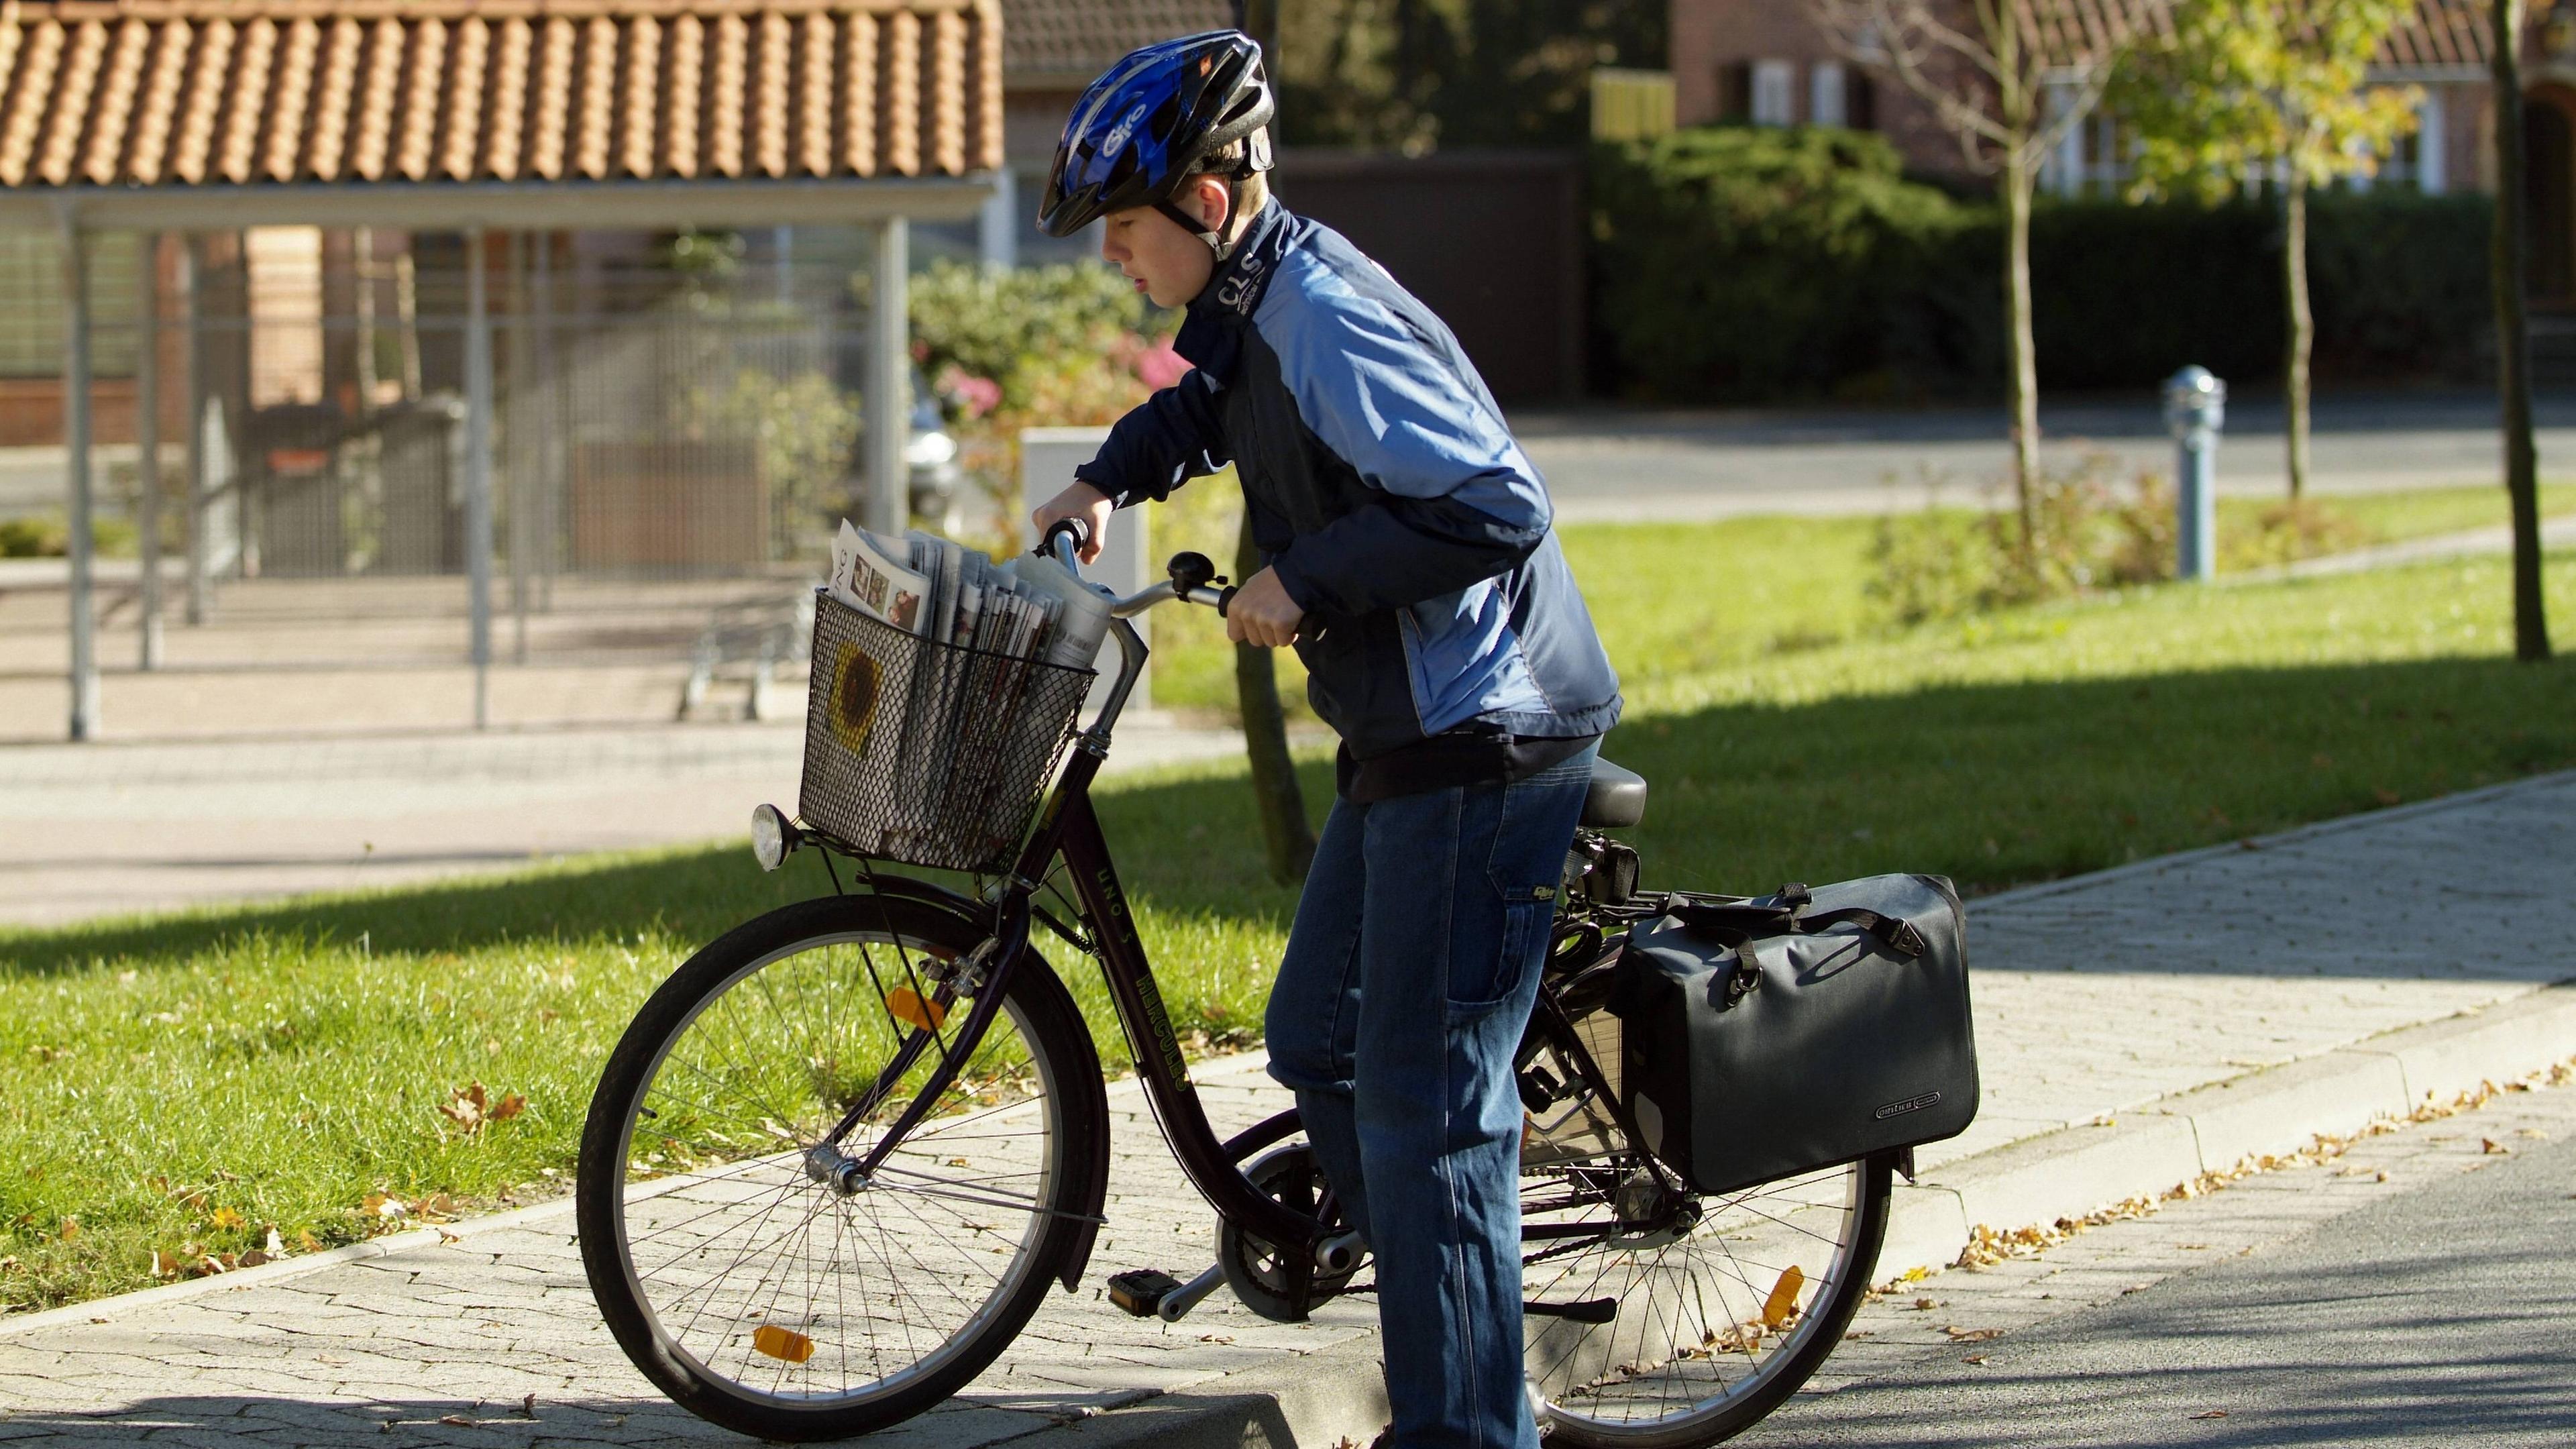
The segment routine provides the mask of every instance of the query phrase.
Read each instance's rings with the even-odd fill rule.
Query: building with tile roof
[[[543,359],[496,354],[493,313],[529,317],[526,267],[580,256],[579,238],[624,238],[638,256],[676,234],[792,227],[862,228],[874,238],[833,275],[820,312],[772,304],[810,361],[759,362],[779,345],[746,335],[689,342],[711,360],[690,378],[664,362],[688,307],[610,305],[581,325],[513,325],[506,351],[523,355],[533,330],[585,348],[601,379],[595,434],[626,418],[662,431],[635,447],[613,436],[531,469],[605,523],[682,518],[722,492],[734,567],[764,566],[776,531],[809,529],[772,502],[815,480],[781,475],[747,438],[718,448],[695,439],[716,423],[666,415],[716,407],[747,378],[809,378],[837,390],[865,374],[864,513],[872,526],[901,528],[909,415],[904,294],[909,223],[972,220],[992,206],[1005,154],[1004,15],[998,0],[0,0],[0,310],[43,327],[52,359],[12,346],[0,360],[48,374],[0,378],[0,440],[59,450],[71,523],[71,736],[98,729],[98,677],[88,556],[101,431],[154,457],[174,434],[187,437],[191,617],[215,523],[200,436],[221,424],[242,467],[268,470],[263,503],[235,491],[234,566],[245,573],[260,533],[300,509],[314,530],[299,569],[361,568],[343,525],[361,501],[330,481],[329,448],[278,430],[351,438],[386,414],[367,363],[395,332],[404,358],[393,407],[455,408],[455,486],[426,485],[431,520],[461,493],[462,513],[411,541],[431,569],[469,574],[477,725],[484,722],[494,538],[494,429],[508,389],[526,385],[520,418],[538,416]],[[702,563],[664,537],[584,536],[578,515],[537,552],[619,568]],[[865,330],[845,384],[829,317]],[[845,271],[864,263],[877,306],[854,314]],[[281,365],[302,379],[264,399],[256,375]],[[157,619],[160,569],[146,562],[142,608]],[[265,274],[290,285],[264,293],[261,258],[303,257]],[[672,522],[687,548],[700,548],[710,529]],[[381,499],[359,533],[395,527]],[[97,363],[113,358],[127,375],[99,388]],[[160,319],[184,312],[188,346]],[[230,313],[206,316],[207,281]],[[368,321],[369,297],[401,312]],[[388,532],[366,566],[388,567]],[[513,449],[548,440],[524,427]]]
[[[1671,0],[1670,64],[1678,125],[1736,120],[1764,125],[1845,124],[1886,133],[1916,170],[1958,176],[1965,168],[1957,143],[1913,96],[1893,83],[1872,78],[1838,54],[1814,20],[1810,0]],[[2373,84],[2413,84],[2424,91],[2417,130],[2383,166],[2377,181],[2436,193],[2493,186],[2486,7],[2475,0],[2419,0],[2414,12],[2388,36],[2370,73]],[[2537,214],[2558,217],[2557,233],[2534,250],[2534,296],[2576,303],[2576,209],[2568,201],[2576,176],[2576,8],[2563,2],[2534,10],[2526,48],[2529,128]],[[2045,52],[2070,67],[2081,65],[2129,28],[2156,23],[2154,0],[2019,0],[2027,31]],[[2070,134],[2043,170],[2042,186],[2065,195],[2113,191],[2125,175],[2115,120],[2098,116]]]

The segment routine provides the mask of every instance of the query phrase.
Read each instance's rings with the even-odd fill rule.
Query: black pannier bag
[[[1794,884],[1761,899],[1671,895],[1663,914],[1634,926],[1622,954],[1613,1007],[1624,1023],[1622,1094],[1647,1148],[1701,1192],[1720,1193],[1959,1134],[1975,1116],[1978,1094],[1964,951],[1964,913],[1952,883],[1934,875],[1883,875],[1813,889]]]

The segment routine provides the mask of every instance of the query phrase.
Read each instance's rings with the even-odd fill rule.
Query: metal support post
[[[987,267],[1010,268],[1016,264],[1018,233],[1027,223],[1017,209],[1012,170],[1006,166],[992,172],[994,191],[977,216],[979,260]]]
[[[907,449],[911,409],[909,340],[907,315],[908,223],[898,216],[879,221],[873,229],[872,295],[865,397],[866,527],[889,536],[899,536],[909,524]]]
[[[64,426],[69,492],[68,582],[71,703],[68,730],[71,741],[93,739],[99,727],[99,679],[96,657],[93,589],[92,362],[86,238],[66,211],[61,218],[62,283],[68,310],[64,378]]]
[[[2168,429],[2179,445],[2177,467],[2178,579],[2208,582],[2216,573],[2214,456],[2224,417],[2225,384],[2204,368],[2193,364],[2180,370],[2164,385],[2164,410]]]
[[[532,375],[526,385],[540,403],[539,418],[535,569],[541,588],[537,610],[551,613],[561,525],[562,462],[568,442],[564,436],[568,408],[564,404],[554,351],[556,321],[552,270],[553,232],[536,233],[536,253],[533,266]]]
[[[141,286],[137,364],[138,547],[139,558],[140,670],[151,671],[160,667],[162,651],[161,509],[162,471],[160,466],[158,377],[160,289],[158,268],[162,237],[157,231],[144,234],[141,249]]]
[[[467,399],[467,458],[466,535],[470,652],[474,673],[474,727],[488,728],[491,639],[490,588],[492,569],[492,413],[493,407],[492,344],[488,306],[484,229],[475,226],[466,231],[468,313],[465,352]]]
[[[207,466],[203,421],[205,403],[202,355],[202,238],[192,233],[184,236],[180,259],[181,287],[185,310],[182,386],[187,405],[184,438],[187,499],[185,622],[192,627],[204,624],[207,611]]]
[[[508,235],[509,304],[512,315],[509,346],[512,398],[505,439],[508,449],[508,515],[510,594],[514,628],[513,663],[526,665],[529,652],[528,630],[533,547],[534,456],[539,434],[534,415],[538,392],[529,379],[532,370],[529,323],[528,233],[514,231]]]

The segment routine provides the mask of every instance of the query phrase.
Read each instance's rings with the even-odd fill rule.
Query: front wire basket
[[[991,874],[1005,868],[1020,845],[1095,672],[930,640],[883,623],[818,590],[814,619],[811,684],[799,812],[803,824],[865,856],[927,867]]]

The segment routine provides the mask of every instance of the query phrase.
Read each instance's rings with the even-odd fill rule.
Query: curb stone
[[[1953,1264],[1977,1225],[2009,1229],[2078,1217],[2141,1194],[2157,1193],[2259,1154],[2299,1151],[2320,1135],[2345,1136],[2383,1118],[2402,1117],[2420,1103],[2476,1089],[2483,1082],[2515,1078],[2576,1056],[2576,977],[2471,1013],[2398,1029],[2338,1050],[2196,1089],[2102,1126],[2067,1127],[1927,1171],[1920,1186],[1898,1188],[1877,1270],[1881,1283],[1914,1269],[1937,1270]]]

